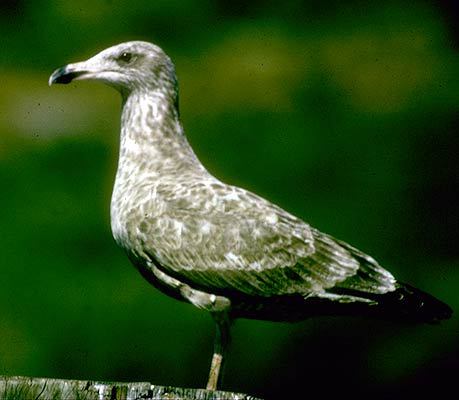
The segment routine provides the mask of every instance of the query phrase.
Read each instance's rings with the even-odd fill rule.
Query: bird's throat
[[[120,153],[119,168],[129,167],[131,173],[146,171],[166,173],[169,168],[175,169],[177,165],[185,162],[193,164],[196,160],[196,156],[185,138],[179,119],[175,98],[161,91],[151,91],[147,92],[133,92],[124,100],[121,121]]]
[[[131,140],[142,145],[160,144],[160,142],[167,138],[171,139],[176,136],[182,136],[183,134],[178,117],[178,112],[174,104],[174,100],[164,93],[160,91],[138,92],[137,91],[130,94],[123,102],[123,106],[121,120],[121,140]]]

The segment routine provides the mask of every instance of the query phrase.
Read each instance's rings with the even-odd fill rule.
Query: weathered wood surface
[[[211,391],[203,389],[192,389],[152,385],[147,382],[103,382],[79,380],[74,380],[39,378],[17,376],[9,377],[0,375],[0,399],[5,400],[44,400],[50,399],[59,400],[63,399],[70,400],[181,400],[260,400],[244,394],[221,391]]]

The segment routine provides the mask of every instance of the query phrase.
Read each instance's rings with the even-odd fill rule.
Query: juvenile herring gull
[[[398,281],[371,257],[348,244],[323,233],[263,198],[241,188],[223,183],[209,173],[196,156],[186,138],[179,118],[177,81],[173,63],[160,47],[147,42],[131,41],[108,48],[85,61],[66,65],[56,70],[49,79],[49,84],[71,82],[75,80],[98,80],[113,86],[122,96],[121,132],[119,161],[111,202],[111,226],[115,240],[126,252],[132,262],[149,282],[167,294],[210,312],[217,325],[216,336],[207,389],[217,389],[231,321],[238,317],[277,321],[294,321],[317,315],[369,315],[425,322],[433,322],[450,317],[452,311],[447,305],[428,294]]]

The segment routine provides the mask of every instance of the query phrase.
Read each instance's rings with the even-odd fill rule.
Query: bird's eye
[[[124,63],[129,63],[132,59],[132,53],[128,52],[122,52],[118,58],[118,60]]]

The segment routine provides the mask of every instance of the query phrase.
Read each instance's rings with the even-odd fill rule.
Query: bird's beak
[[[89,75],[92,71],[88,66],[87,62],[78,62],[80,63],[69,64],[60,68],[59,68],[52,73],[49,79],[49,86],[56,83],[67,84],[77,79],[84,79],[85,75]]]

